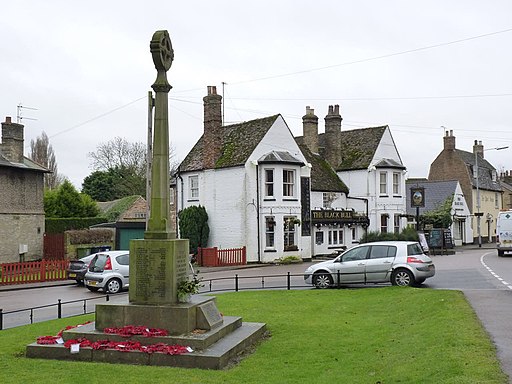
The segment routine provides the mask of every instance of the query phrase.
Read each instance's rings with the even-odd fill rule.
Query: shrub
[[[287,256],[276,260],[276,263],[285,265],[287,264],[302,263],[302,259],[298,256]]]
[[[399,233],[391,233],[369,232],[361,238],[360,243],[366,243],[380,241],[392,241],[396,240],[407,241],[418,241],[419,239],[418,235],[415,229],[411,227],[407,227]]]

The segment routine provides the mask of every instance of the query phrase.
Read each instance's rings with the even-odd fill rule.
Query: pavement
[[[510,331],[510,318],[512,318],[512,291],[488,290],[481,290],[474,289],[470,290],[463,290],[463,292],[487,332],[496,346],[498,359],[499,359],[503,370],[508,376],[511,384],[512,382],[512,334]],[[64,281],[58,281],[39,283],[0,286],[0,292],[47,287],[73,285],[77,283],[72,280],[66,280]],[[470,250],[490,250],[495,249],[495,244],[491,243],[483,243],[480,248],[478,245],[466,245],[442,252],[437,251],[434,255],[438,256],[454,254]],[[198,267],[201,274],[258,267],[269,266],[274,264],[250,264],[242,266],[210,267]]]

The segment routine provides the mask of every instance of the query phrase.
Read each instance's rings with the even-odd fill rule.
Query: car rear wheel
[[[499,257],[503,257],[504,255],[504,251],[502,251],[498,250],[498,255]]]
[[[405,269],[398,269],[392,272],[391,281],[392,285],[399,286],[412,286],[415,284],[415,280],[413,274],[409,270]]]
[[[317,289],[324,289],[329,287],[333,284],[333,280],[331,275],[328,273],[315,273],[313,277],[313,283]]]
[[[86,288],[92,292],[96,292],[100,289],[99,288],[90,286],[86,286]]]
[[[121,281],[115,278],[109,280],[106,285],[106,292],[114,294],[118,293],[121,289],[122,288]]]

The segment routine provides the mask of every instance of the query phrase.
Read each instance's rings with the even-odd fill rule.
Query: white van
[[[500,212],[498,215],[496,226],[496,241],[498,253],[498,256],[504,256],[504,252],[512,252],[512,210]]]

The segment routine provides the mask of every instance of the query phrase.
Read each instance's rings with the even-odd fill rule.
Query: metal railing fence
[[[202,280],[203,286],[198,293],[203,294],[219,292],[236,292],[245,290],[298,289],[311,288],[311,285],[305,284],[304,279],[304,274],[292,274],[288,272],[284,274],[253,276],[240,276],[237,274],[231,277],[227,277]],[[59,298],[57,303],[34,307],[9,311],[3,311],[0,307],[0,330],[4,329],[4,320],[7,315],[13,315],[25,312],[28,312],[28,325],[38,321],[35,317],[36,311],[57,307],[49,319],[47,314],[41,321],[46,321],[52,319],[57,319],[91,313],[94,311],[87,311],[87,303],[92,300],[104,299],[109,302],[111,296],[107,294],[92,298],[81,299],[63,302]],[[83,303],[81,311],[70,312],[65,316],[63,316],[63,309],[66,305],[79,303]],[[120,293],[115,296],[124,294]],[[340,281],[338,276],[338,282]]]

